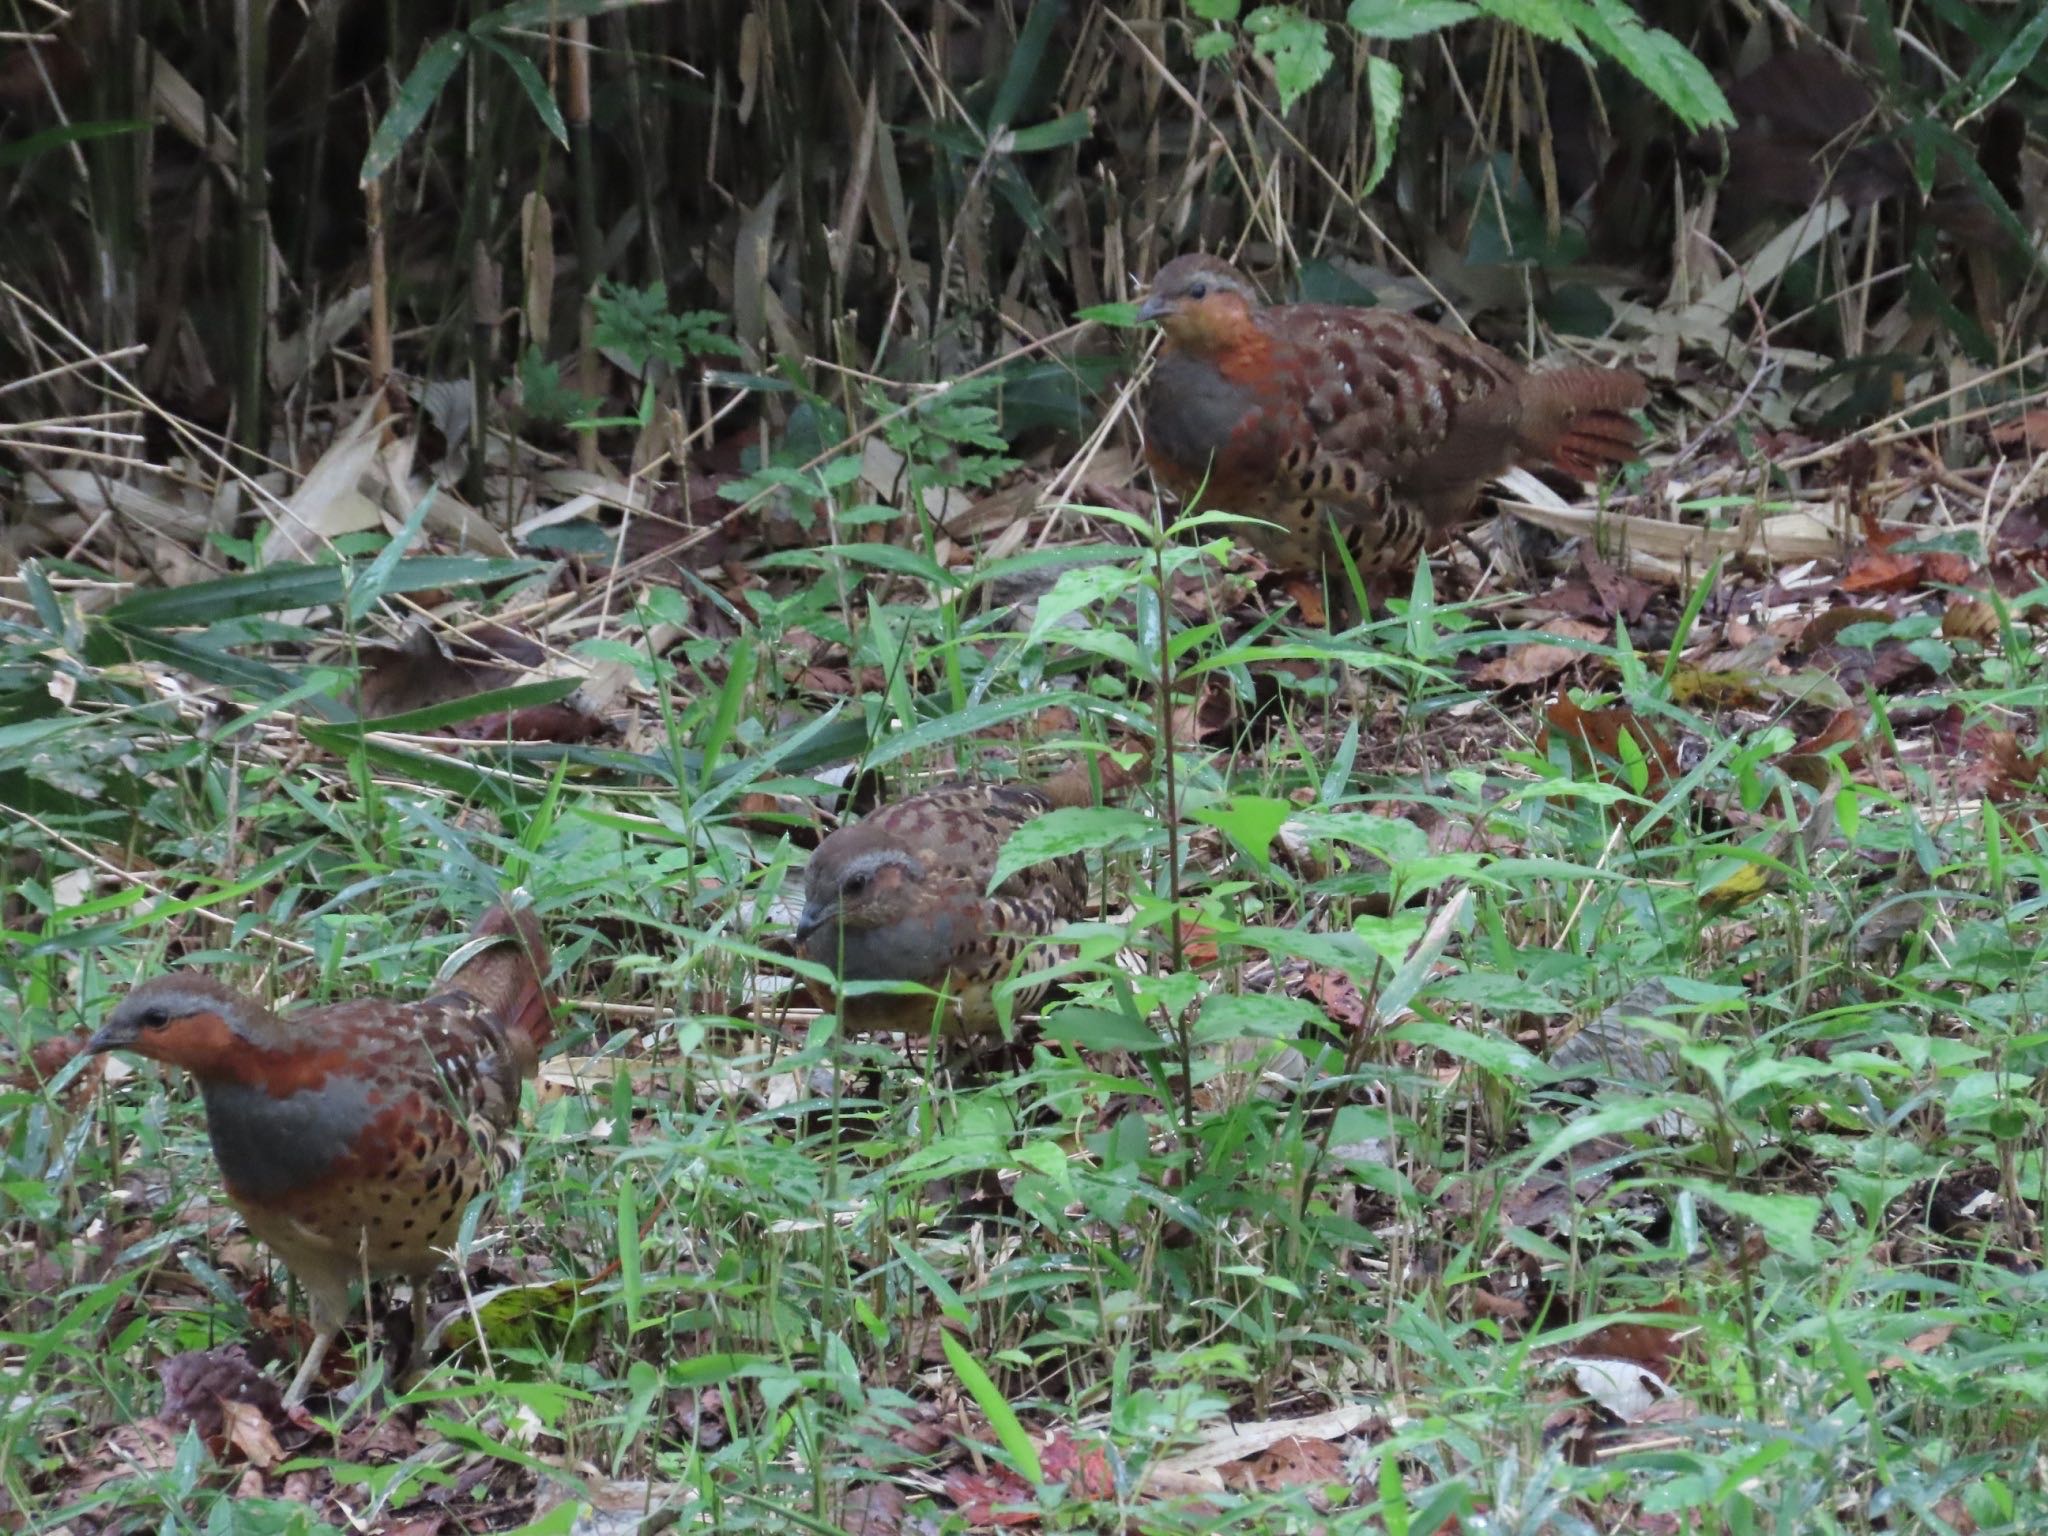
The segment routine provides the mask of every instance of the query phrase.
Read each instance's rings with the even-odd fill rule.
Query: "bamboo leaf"
[[[543,124],[563,148],[569,148],[567,125],[560,108],[535,64],[522,52],[497,37],[481,32],[477,40],[511,69]]]
[[[331,605],[344,601],[351,570],[341,564],[294,565],[272,567],[211,581],[140,592],[106,610],[103,621],[127,627],[148,628],[205,625],[236,617]],[[424,556],[400,560],[384,582],[384,593],[399,593],[501,582],[545,568],[541,562],[519,559],[504,560],[473,556]]]
[[[377,128],[359,174],[359,185],[366,186],[379,179],[397,158],[408,141],[425,120],[446,83],[471,46],[469,37],[459,32],[443,35],[424,49],[393,104]]]
[[[347,589],[345,611],[350,627],[356,627],[383,595],[400,561],[417,537],[438,494],[438,486],[430,485],[400,530],[377,555],[360,578],[350,581]]]
[[[948,1330],[940,1329],[938,1335],[951,1368],[977,1403],[1017,1472],[1035,1486],[1044,1484],[1044,1476],[1036,1449],[1015,1413],[986,1372]]]

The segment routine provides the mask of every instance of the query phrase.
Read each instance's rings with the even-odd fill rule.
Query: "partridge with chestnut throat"
[[[551,1031],[552,1001],[544,984],[550,956],[534,915],[498,907],[471,929],[485,947],[454,970],[445,989],[416,1002],[364,998],[280,1015],[204,974],[158,976],[129,993],[87,1045],[90,1051],[122,1050],[182,1068],[198,1082],[213,1150],[231,1203],[298,1280],[308,1296],[315,1338],[284,1399],[289,1408],[302,1402],[348,1312],[350,1282],[361,1275],[402,1276],[413,1282],[414,1350],[423,1347],[427,1278],[445,1261],[471,1197],[495,1184],[519,1156],[514,1137],[522,1078],[533,1076]]]
[[[1003,846],[1017,829],[1055,809],[1093,803],[1090,772],[1081,764],[1040,785],[957,780],[885,806],[824,838],[807,863],[804,878],[805,906],[793,938],[803,957],[830,969],[840,982],[902,982],[902,990],[841,994],[837,1005],[842,1024],[852,1030],[925,1033],[937,1018],[945,1035],[984,1035],[998,1028],[996,989],[1035,940],[1083,914],[1089,893],[1086,864],[1074,853],[1013,872],[991,892],[988,887]],[[1133,782],[1139,770],[1119,770],[1105,757],[1100,769],[1103,790],[1112,793]],[[1012,1003],[1019,1013],[1035,1007],[1046,987],[1042,984],[1017,988]]]
[[[1250,282],[1231,265],[1211,256],[1187,254],[1160,270],[1138,315],[1159,322],[1166,336],[1146,403],[1147,457],[1162,484],[1188,504],[1258,517],[1278,527],[1247,525],[1239,535],[1281,568],[1314,571],[1325,564],[1332,513],[1362,574],[1411,568],[1429,541],[1468,520],[1484,485],[1514,464],[1548,464],[1585,482],[1638,456],[1640,433],[1628,413],[1647,400],[1642,378],[1625,370],[1579,366],[1527,371],[1490,346],[1395,311],[1320,304],[1264,305]]]

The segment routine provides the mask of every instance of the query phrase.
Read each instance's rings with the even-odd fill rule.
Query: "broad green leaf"
[[[399,533],[390,540],[361,575],[352,577],[347,588],[345,612],[351,628],[359,624],[381,598],[398,565],[417,538],[427,515],[438,496],[439,486],[430,485],[406,520]]]
[[[136,628],[199,626],[248,615],[333,605],[343,601],[351,571],[340,564],[304,565],[282,565],[215,580],[137,593],[111,606],[102,617],[107,623]],[[463,556],[422,556],[400,560],[383,584],[387,594],[502,582],[546,568],[540,561]]]
[[[469,38],[461,33],[446,33],[423,49],[417,63],[401,87],[395,101],[376,130],[359,173],[359,185],[367,186],[383,175],[427,117],[444,86],[471,47]]]
[[[514,808],[522,794],[522,787],[510,774],[486,771],[464,760],[438,753],[403,748],[362,735],[358,727],[341,727],[313,722],[301,722],[301,734],[315,745],[345,760],[358,751],[372,765],[409,781],[432,785],[458,797],[484,802],[504,811]],[[542,793],[546,785],[537,781],[528,786],[535,797]]]
[[[1563,45],[1582,58],[1589,57],[1573,22],[1583,16],[1585,8],[1581,0],[1572,0],[1568,8],[1557,0],[1473,0],[1479,9],[1495,18],[1534,33],[1541,38]]]
[[[1239,795],[1190,812],[1192,819],[1217,827],[1263,870],[1269,868],[1271,846],[1281,827],[1296,811],[1291,802],[1277,798],[1246,795]]]
[[[1035,1446],[1013,1410],[986,1372],[949,1330],[941,1329],[937,1333],[948,1361],[957,1377],[975,1400],[1017,1472],[1036,1488],[1044,1483],[1045,1479]]]
[[[758,665],[761,647],[741,642],[730,653],[730,663],[726,677],[720,689],[713,716],[701,742],[703,769],[699,786],[700,791],[709,784],[709,774],[718,766],[719,757],[732,737],[746,703]]]
[[[826,562],[837,561],[917,578],[940,590],[959,589],[963,584],[962,578],[938,565],[921,551],[896,545],[862,541],[833,545],[821,545],[808,549],[779,551],[753,563],[760,570],[793,569],[815,569]]]
[[[1312,843],[1340,843],[1360,848],[1387,862],[1414,860],[1428,855],[1428,834],[1408,819],[1358,811],[1327,811],[1308,809],[1293,813],[1299,830]]]
[[[1577,18],[1586,37],[1668,106],[1687,126],[1697,130],[1712,126],[1734,126],[1734,114],[1710,72],[1675,38],[1660,29],[1647,27],[1627,0],[1590,0],[1590,7]]]
[[[50,128],[0,146],[0,170],[12,170],[27,164],[43,153],[69,144],[110,138],[146,130],[150,124],[137,120],[110,120],[72,124]]]
[[[201,680],[246,689],[261,698],[274,698],[300,688],[305,680],[300,674],[218,648],[191,637],[113,623],[97,625],[94,637],[111,645],[123,655],[152,660],[177,668]],[[305,700],[314,711],[334,720],[352,719],[352,712],[340,702],[315,694]]]
[[[1320,1007],[1280,992],[1251,994],[1213,993],[1205,999],[1195,1027],[1195,1044],[1205,1046],[1250,1038],[1289,1040],[1329,1027],[1329,1018]]]
[[[891,1237],[891,1245],[898,1257],[926,1288],[937,1303],[943,1316],[964,1326],[971,1322],[971,1312],[950,1282],[903,1237]]]
[[[1073,144],[1087,138],[1092,131],[1092,112],[1083,109],[1031,127],[1005,132],[997,136],[992,146],[997,152],[1032,153]]]
[[[1409,39],[1469,20],[1478,14],[1476,7],[1461,0],[1352,0],[1346,18],[1348,26],[1367,38],[1392,40]]]
[[[1008,127],[1038,84],[1056,28],[1066,8],[1063,3],[1030,6],[1026,12],[1007,66],[990,111],[987,126],[992,137]]]
[[[1070,690],[1017,696],[956,711],[940,713],[908,729],[885,727],[889,733],[873,744],[865,759],[870,768],[954,740],[974,736],[1004,722],[1063,705],[1087,712],[1097,712],[1100,706],[1087,696]],[[926,707],[942,708],[934,701]]]
[[[474,33],[532,31],[552,26],[567,20],[593,18],[613,11],[656,3],[658,0],[520,0],[475,20],[470,29]]]
[[[1039,598],[1028,640],[1034,645],[1056,631],[1067,616],[1095,605],[1117,599],[1148,580],[1148,574],[1127,564],[1105,564],[1078,567],[1062,572],[1049,591]]]
[[[511,69],[543,124],[565,150],[569,145],[567,126],[560,108],[535,64],[526,54],[495,36],[480,33],[477,40]]]
[[[1200,19],[1220,23],[1234,22],[1240,14],[1242,0],[1188,0],[1188,7],[1191,13]]]
[[[1282,112],[1287,112],[1301,97],[1321,82],[1334,61],[1328,42],[1326,23],[1305,15],[1290,5],[1270,5],[1259,8],[1245,19],[1244,30],[1254,38],[1254,51],[1272,61]]]
[[[1458,1060],[1468,1062],[1492,1074],[1527,1084],[1540,1084],[1554,1080],[1556,1072],[1530,1051],[1504,1036],[1482,1031],[1462,1029],[1428,1020],[1414,1019],[1386,1032],[1385,1038],[1428,1046]]]
[[[1821,1201],[1812,1195],[1764,1194],[1730,1189],[1707,1180],[1683,1179],[1675,1181],[1677,1186],[1760,1228],[1775,1249],[1805,1264],[1818,1264],[1820,1255],[1814,1238],[1824,1216]]]
[[[1092,322],[1115,328],[1130,328],[1140,324],[1137,317],[1138,305],[1132,302],[1116,301],[1088,307],[1077,311],[1075,316],[1076,320]]]
[[[1041,1032],[1046,1038],[1094,1051],[1122,1050],[1138,1054],[1145,1054],[1169,1049],[1170,1044],[1141,1020],[1126,1014],[1086,1005],[1071,1005],[1047,1012],[1041,1018]]]
[[[2048,40],[2048,5],[2037,5],[1990,64],[1961,116],[1966,120],[1988,106],[2007,90],[2020,73],[2029,68]],[[2025,8],[2017,8],[2017,15],[2026,16]]]
[[[1382,180],[1390,164],[1396,146],[1403,101],[1404,80],[1400,70],[1388,60],[1373,54],[1367,61],[1367,80],[1374,133],[1372,161],[1365,181],[1358,194],[1362,197],[1372,192]]]
[[[94,722],[96,717],[82,713],[25,721],[0,727],[0,752],[11,751]]]
[[[998,889],[1009,876],[1022,869],[1079,852],[1141,847],[1164,840],[1166,829],[1156,819],[1133,810],[1105,807],[1061,807],[1025,823],[1005,841],[987,886],[990,891]]]

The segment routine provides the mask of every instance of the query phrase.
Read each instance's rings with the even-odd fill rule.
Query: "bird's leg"
[[[424,1372],[428,1339],[427,1326],[429,1297],[426,1281],[422,1278],[415,1278],[412,1284],[412,1336],[404,1372],[400,1379],[401,1387],[408,1387]]]
[[[304,1360],[283,1397],[282,1406],[287,1411],[297,1408],[304,1400],[317,1377],[325,1356],[346,1319],[348,1299],[348,1279],[345,1272],[339,1276],[299,1277],[308,1298],[314,1335]]]
[[[336,1334],[337,1330],[316,1326],[314,1337],[300,1368],[282,1399],[282,1407],[288,1412],[303,1402]]]

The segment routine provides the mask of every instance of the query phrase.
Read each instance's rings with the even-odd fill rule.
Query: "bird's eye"
[[[848,876],[843,883],[842,890],[844,895],[857,896],[865,890],[869,883],[869,877],[865,874],[856,873]]]
[[[1208,286],[1205,281],[1198,280],[1190,285],[1187,291],[1189,299],[1200,300],[1206,297]]]
[[[143,1012],[139,1022],[144,1029],[156,1029],[164,1027],[170,1022],[170,1014],[161,1006],[152,1006]]]

